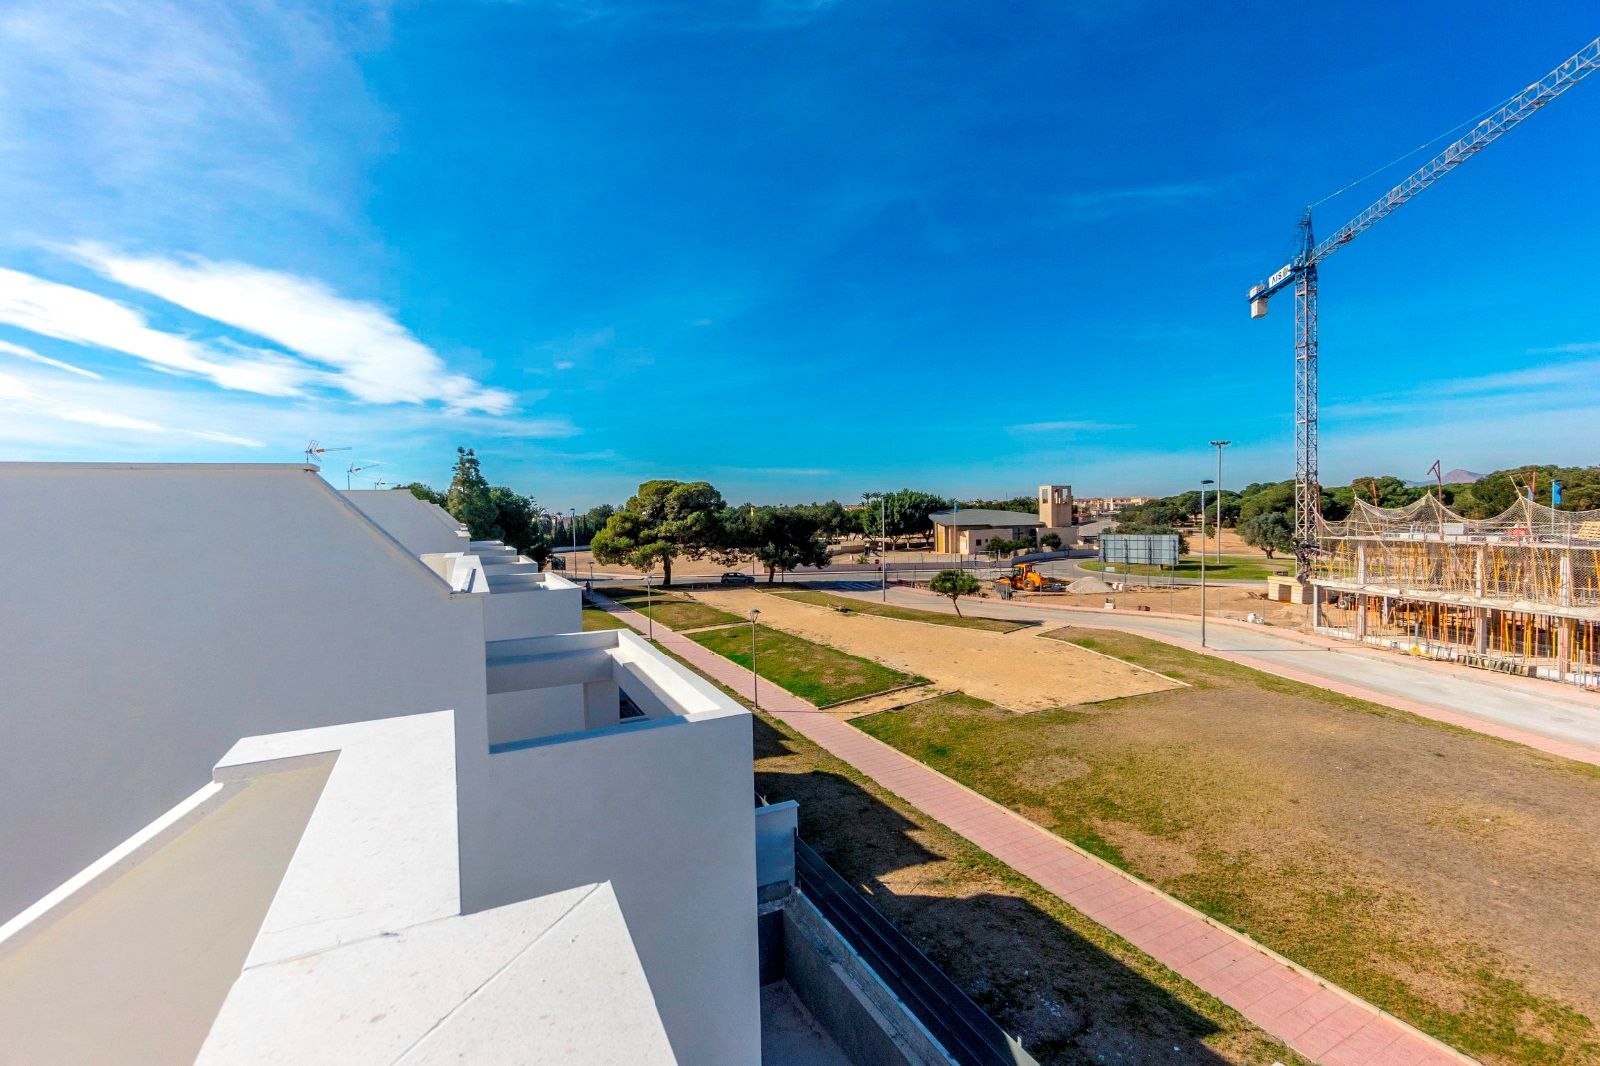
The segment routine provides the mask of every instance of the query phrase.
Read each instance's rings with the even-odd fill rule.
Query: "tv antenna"
[[[318,440],[311,439],[304,452],[307,464],[321,467],[321,456],[328,452],[347,451],[353,449],[349,447],[337,447],[331,448],[323,446]]]
[[[350,465],[347,470],[347,491],[353,487],[352,483],[355,476],[361,473],[365,470],[381,465],[381,461],[371,460],[357,460],[357,462]]]

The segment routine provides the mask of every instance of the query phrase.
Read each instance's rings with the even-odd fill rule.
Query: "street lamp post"
[[[1201,506],[1202,550],[1200,558],[1201,567],[1200,576],[1200,643],[1203,648],[1207,646],[1206,625],[1206,554],[1203,542],[1203,530],[1205,506],[1206,487],[1215,483],[1210,479],[1204,479],[1201,483]]]
[[[875,497],[880,503],[880,556],[881,590],[882,599],[885,603],[887,599],[887,541],[886,518],[886,494],[877,492],[862,493],[864,502],[868,502]]]
[[[653,571],[646,573],[645,577],[646,581],[647,603],[647,639],[653,640],[653,614],[652,587]]]
[[[577,541],[577,535],[576,515],[575,508],[570,508],[569,511],[571,515],[572,526],[571,530],[572,534],[572,547],[574,563],[576,565]]]
[[[1221,566],[1221,537],[1223,500],[1222,495],[1222,453],[1224,448],[1232,443],[1228,440],[1214,440],[1209,443],[1217,449],[1216,506],[1216,521],[1215,530],[1217,542],[1217,564]]]
[[[757,635],[756,626],[760,613],[759,609],[753,608],[747,613],[750,621],[751,647],[752,695],[752,704],[759,709],[759,696],[757,662]]]

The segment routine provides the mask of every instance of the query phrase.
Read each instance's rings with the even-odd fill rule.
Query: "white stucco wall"
[[[414,554],[457,552],[467,549],[468,539],[459,529],[460,524],[435,505],[419,499],[408,490],[345,490],[342,495]]]
[[[582,594],[579,588],[563,578],[546,573],[521,577],[500,577],[491,573],[489,580],[490,594],[485,605],[485,637],[491,641],[582,631]]]
[[[631,635],[607,632],[518,643],[530,657],[543,650],[597,648],[614,640],[608,673],[656,720],[619,726],[490,755],[485,723],[456,716],[463,911],[472,912],[601,880],[612,883],[677,1060],[710,1066],[760,1061],[750,717],[727,698]],[[574,656],[574,677],[594,683],[592,652]],[[527,667],[555,676],[552,666],[534,662]],[[595,702],[611,695],[601,682]]]
[[[13,915],[188,795],[232,744],[242,736],[456,708],[482,722],[485,698],[483,596],[457,595],[311,470],[295,466],[134,466],[91,464],[0,464],[0,554],[15,561],[0,606],[0,829],[0,921]]]

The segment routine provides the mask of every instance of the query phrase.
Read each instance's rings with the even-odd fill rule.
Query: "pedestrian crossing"
[[[881,585],[879,581],[829,581],[825,583],[829,589],[840,591],[874,591],[880,589]],[[824,582],[813,581],[812,584],[824,584]]]

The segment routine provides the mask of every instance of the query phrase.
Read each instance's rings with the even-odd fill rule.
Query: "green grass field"
[[[815,590],[793,590],[773,593],[806,603],[829,607],[840,607],[855,613],[993,632],[1012,632],[1036,624],[1023,621],[958,616],[839,596]]]
[[[1571,930],[1600,878],[1600,769],[1127,634],[1074,628],[1047,634],[1184,679],[1191,687],[1021,716],[960,693],[853,720],[858,727],[1304,965],[1309,969],[1487,1063],[1600,1063],[1600,968]]]
[[[584,631],[591,631],[627,628],[625,624],[617,619],[614,615],[591,606],[584,606],[582,613]]]
[[[1205,568],[1207,578],[1219,580],[1262,580],[1274,574],[1288,574],[1293,568],[1293,560],[1279,558],[1270,560],[1260,557],[1244,557],[1223,555],[1220,565],[1213,557],[1208,559]],[[1197,556],[1181,558],[1176,569],[1142,564],[1115,564],[1115,573],[1139,576],[1173,576],[1185,579],[1199,579],[1202,567]],[[1099,560],[1082,563],[1084,569],[1103,572],[1104,566]]]
[[[825,706],[924,681],[867,659],[851,655],[763,626],[756,626],[757,674],[817,706]],[[748,625],[689,634],[690,639],[748,669],[751,663],[751,637]]]
[[[678,592],[652,592],[647,596],[645,589],[630,586],[597,590],[614,601],[676,631],[726,624],[743,621],[740,617],[695,601]]]

